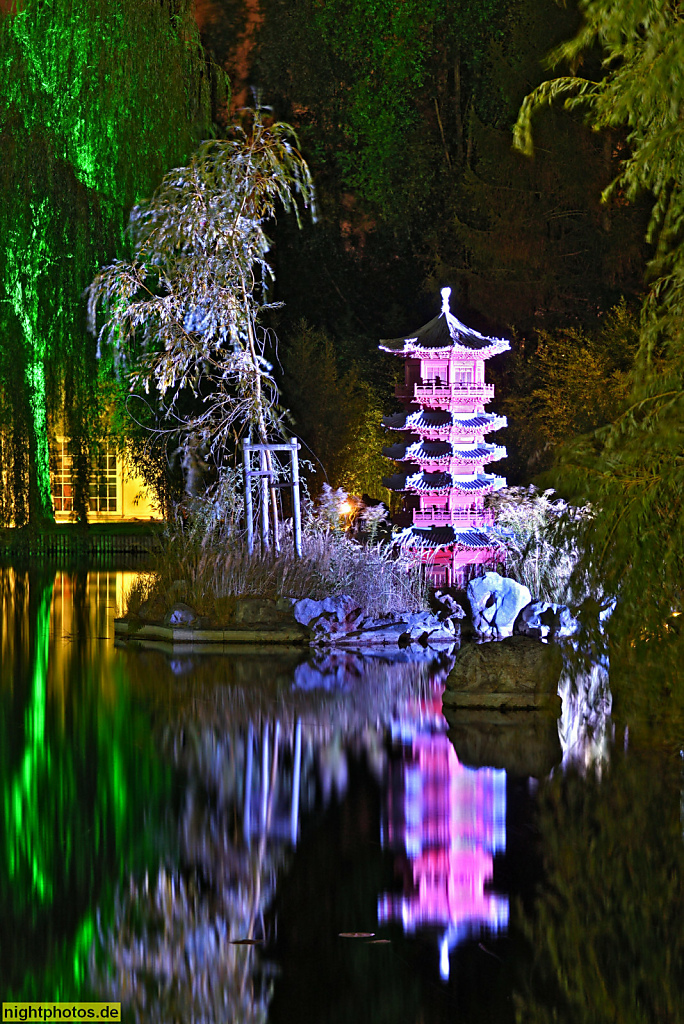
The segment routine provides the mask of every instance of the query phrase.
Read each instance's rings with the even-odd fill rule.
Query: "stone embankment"
[[[470,582],[464,604],[469,606],[469,615],[450,593],[435,592],[432,610],[412,612],[398,610],[376,617],[371,616],[347,594],[318,600],[281,597],[276,600],[252,597],[228,598],[221,601],[220,622],[200,615],[188,605],[169,599],[167,604],[158,598],[143,603],[136,613],[114,621],[118,640],[185,648],[214,649],[245,645],[338,646],[361,648],[380,646],[436,648],[443,649],[471,638],[481,641],[498,640],[518,634],[537,640],[557,640],[573,636],[579,626],[566,607],[532,600],[529,589],[492,571]]]
[[[437,615],[429,611],[411,612],[395,611],[379,617],[371,617],[347,595],[322,600],[282,598],[275,600],[248,597],[235,599],[225,611],[224,621],[218,622],[200,616],[188,605],[176,601],[167,609],[145,602],[136,614],[115,621],[116,639],[144,644],[172,645],[174,649],[223,649],[246,644],[270,645],[343,646],[358,648],[381,646],[405,647],[414,643],[423,646],[452,645],[458,637],[458,626],[453,613]]]

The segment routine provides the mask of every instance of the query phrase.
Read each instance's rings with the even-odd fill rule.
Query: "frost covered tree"
[[[133,208],[129,228],[135,250],[132,260],[118,260],[102,269],[89,287],[88,307],[90,328],[97,334],[99,351],[110,351],[116,365],[127,374],[131,390],[142,389],[160,401],[165,419],[178,433],[184,463],[191,464],[200,453],[220,467],[225,463],[225,451],[239,435],[253,428],[262,444],[278,433],[281,418],[277,386],[265,352],[268,335],[261,322],[263,312],[274,305],[268,302],[268,286],[274,275],[267,259],[270,243],[265,229],[281,209],[295,214],[299,223],[301,208],[315,210],[311,176],[290,125],[269,122],[259,105],[231,128],[226,139],[205,141],[186,165],[168,172],[151,198]]]

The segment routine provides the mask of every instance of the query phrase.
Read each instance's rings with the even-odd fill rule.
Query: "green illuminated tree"
[[[95,350],[85,330],[82,293],[99,263],[124,249],[123,231],[126,211],[152,188],[166,168],[185,158],[201,137],[212,134],[212,111],[221,99],[223,78],[208,65],[200,46],[189,0],[53,0],[26,0],[20,5],[4,5],[0,17],[0,63],[3,85],[0,101],[0,335],[0,426],[2,471],[5,480],[0,511],[4,522],[40,524],[51,519],[48,439],[51,431],[69,434],[76,451],[80,517],[85,515],[90,447],[100,428]]]
[[[89,288],[90,328],[98,334],[98,342],[126,367],[132,388],[152,389],[162,402],[167,421],[176,421],[186,461],[199,449],[222,466],[233,435],[253,426],[263,444],[279,426],[277,387],[265,355],[267,336],[258,323],[263,310],[268,309],[267,288],[272,271],[266,257],[271,246],[265,230],[280,208],[299,214],[299,203],[309,207],[313,201],[313,183],[291,127],[282,123],[267,124],[260,108],[249,112],[250,125],[234,125],[226,139],[204,142],[187,166],[169,171],[152,197],[132,210],[130,229],[135,248],[133,261],[119,260],[101,270]],[[103,312],[102,325],[97,329],[98,308]],[[188,396],[195,400],[187,411]]]

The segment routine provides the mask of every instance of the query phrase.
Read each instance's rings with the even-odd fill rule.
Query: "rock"
[[[388,621],[377,624],[373,624],[375,620],[367,620],[363,619],[358,627],[344,634],[344,642],[362,648],[379,645],[397,647],[399,638],[405,631],[405,623]],[[341,643],[339,635],[336,642]]]
[[[275,601],[262,598],[241,597],[237,599],[234,615],[234,623],[238,625],[251,626],[274,626],[281,625],[287,621],[292,622],[292,605],[280,611]]]
[[[375,618],[370,616],[364,617],[360,623],[358,628],[365,629],[372,629],[390,627],[399,624],[404,624],[409,613],[403,612],[388,612]]]
[[[443,699],[444,707],[502,709],[545,708],[557,715],[560,710],[560,699],[557,693],[558,682],[563,668],[563,660],[560,648],[554,644],[544,644],[524,636],[513,636],[494,644],[467,644],[460,649],[447,679]]]
[[[453,642],[457,633],[457,624],[451,619],[443,620],[429,611],[422,611],[408,615],[406,622],[406,630],[399,636],[399,643],[400,647],[408,646],[412,643],[417,643],[424,647],[435,641]]]
[[[448,734],[461,763],[474,768],[485,767],[501,768],[515,775],[540,777],[545,776],[561,762],[562,754],[556,718],[552,715],[536,710],[522,710],[506,711],[482,709],[472,710],[444,706],[444,714],[450,726]]]
[[[429,630],[440,625],[440,621],[433,613],[428,610],[423,610],[419,612],[409,614],[406,621],[407,623],[408,631]]]
[[[524,635],[537,639],[545,639],[564,638],[572,636],[581,628],[566,606],[540,601],[533,601],[521,610],[514,624],[514,634]]]
[[[309,598],[305,598],[295,602],[293,608],[295,619],[297,622],[305,626],[309,626],[311,622],[322,614],[323,610],[323,602]]]
[[[471,607],[473,624],[476,630],[484,637],[498,638],[511,636],[516,619],[521,610],[531,602],[531,595],[527,587],[512,580],[501,576],[495,572],[489,572],[472,580],[468,583],[467,594]]]
[[[157,597],[152,599],[148,599],[142,602],[137,612],[137,617],[146,622],[162,622],[164,618],[166,607],[164,603]]]
[[[166,626],[188,626],[194,623],[197,617],[196,612],[188,605],[181,602],[175,602],[163,617],[163,624]]]
[[[331,635],[350,632],[356,628],[364,616],[364,612],[349,595],[342,595],[337,597],[329,597],[319,601],[311,599],[302,599],[293,604],[293,611],[296,621],[303,625],[311,627],[315,632]]]
[[[433,594],[435,609],[442,619],[446,617],[458,620],[466,618],[466,612],[450,593],[436,589]]]

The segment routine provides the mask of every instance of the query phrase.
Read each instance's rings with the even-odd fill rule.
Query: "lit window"
[[[55,469],[52,482],[53,507],[55,513],[73,513],[73,460],[66,441],[57,442],[54,461]]]
[[[107,448],[97,456],[94,461],[90,486],[90,511],[96,513],[117,512],[117,456],[114,450]]]

